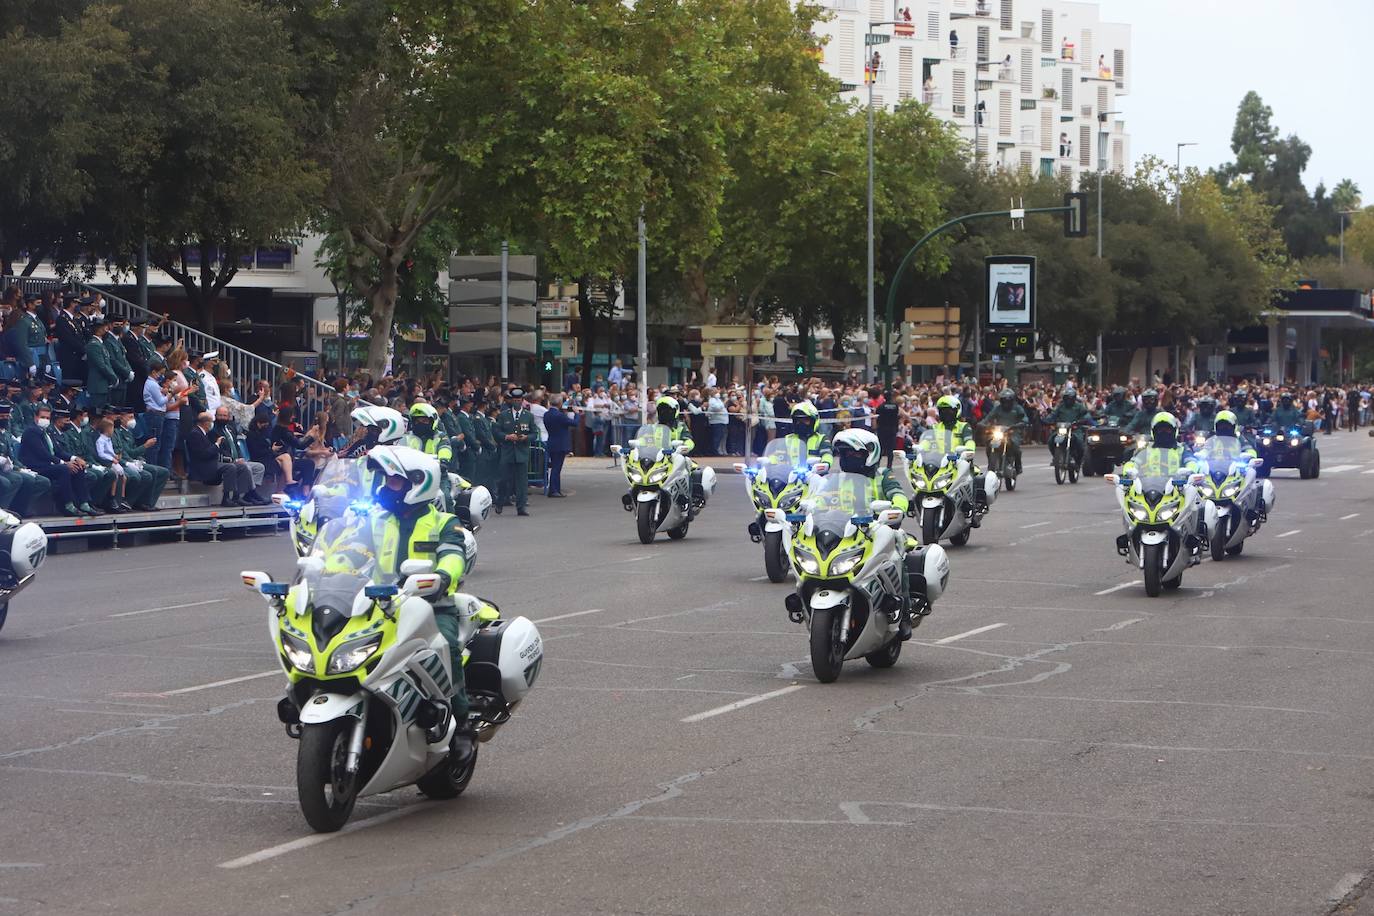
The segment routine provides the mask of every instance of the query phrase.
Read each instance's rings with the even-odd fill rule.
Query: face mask
[[[83,417],[80,422],[80,427],[84,428],[89,425],[89,418]]]
[[[47,429],[50,425],[51,421],[47,418],[40,418],[35,421],[38,428],[43,429]]]
[[[378,491],[375,498],[376,504],[386,511],[393,513],[399,513],[405,506],[404,500],[406,495],[406,490],[394,490],[384,484]]]
[[[123,424],[125,428],[131,430],[135,428],[137,424],[137,421],[133,419],[129,419]]]

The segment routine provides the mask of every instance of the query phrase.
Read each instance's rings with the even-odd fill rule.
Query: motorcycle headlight
[[[381,644],[381,634],[377,634],[366,639],[344,644],[334,651],[328,662],[327,669],[327,674],[340,674],[354,670],[368,660],[377,651]]]
[[[795,508],[799,503],[801,499],[801,495],[800,491],[794,491],[784,496],[780,503],[780,508],[787,510]]]
[[[660,466],[648,474],[647,483],[658,483],[664,480],[668,474],[669,468]]]
[[[811,551],[805,548],[797,547],[794,553],[794,560],[799,569],[804,573],[812,575],[819,575],[819,558]]]
[[[1158,520],[1167,522],[1168,521],[1178,514],[1178,505],[1170,505],[1160,509],[1158,513]]]
[[[1271,439],[1266,437],[1262,440],[1262,444],[1267,445],[1265,446],[1270,445],[1272,440]]]
[[[831,561],[829,572],[833,575],[844,575],[853,570],[863,559],[865,552],[865,548],[861,547],[848,551]]]
[[[939,474],[930,482],[930,486],[935,489],[942,489],[947,488],[952,482],[954,474],[950,471],[946,471]]]
[[[1088,438],[1090,442],[1095,442],[1093,443],[1099,442],[1101,438],[1099,434],[1091,434]]]
[[[1002,441],[1004,433],[999,429],[997,429],[992,432],[991,440],[994,444]]]
[[[308,646],[300,640],[286,633],[281,633],[281,645],[289,663],[296,669],[305,673],[315,674],[315,664],[313,656]]]
[[[1280,434],[1275,437],[1277,441],[1281,442],[1285,441],[1284,435]],[[1266,444],[1268,441],[1266,439]]]
[[[1138,521],[1144,521],[1148,519],[1149,514],[1147,510],[1138,506],[1134,506],[1130,508],[1130,512],[1133,518]]]
[[[1239,484],[1232,484],[1220,490],[1220,496],[1223,498],[1233,498],[1238,494],[1241,488]]]
[[[1058,435],[1062,436],[1067,435],[1068,431],[1068,427],[1062,425],[1058,427]]]
[[[1121,443],[1126,443],[1130,441],[1130,437],[1126,435],[1122,435],[1119,437]]]

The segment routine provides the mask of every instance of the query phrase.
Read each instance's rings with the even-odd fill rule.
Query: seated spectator
[[[40,406],[35,416],[34,425],[24,430],[20,446],[20,460],[24,466],[49,480],[52,486],[55,501],[63,514],[70,516],[95,516],[102,515],[90,504],[90,495],[85,475],[85,462],[69,452],[63,444],[55,439],[51,428],[52,409]]]
[[[128,503],[127,498],[128,477],[122,463],[122,457],[116,449],[113,438],[114,430],[113,421],[108,417],[103,417],[97,422],[96,453],[97,461],[113,475],[112,490],[109,505],[113,512],[125,512],[133,510],[133,506]]]
[[[253,491],[252,476],[247,465],[225,459],[220,450],[225,438],[222,433],[212,440],[210,434],[214,421],[213,415],[207,410],[198,415],[196,424],[191,430],[186,442],[188,461],[188,477],[199,482],[223,486],[221,507],[237,507],[246,505],[242,498]]]
[[[222,460],[246,466],[251,474],[252,489],[246,493],[240,494],[243,502],[248,505],[267,505],[270,501],[256,493],[256,488],[262,484],[266,468],[262,463],[246,458],[244,445],[241,439],[242,433],[227,404],[223,403],[214,413],[213,438],[217,440]]]

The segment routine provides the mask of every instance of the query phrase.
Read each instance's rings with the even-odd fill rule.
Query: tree
[[[1346,211],[1359,209],[1361,205],[1361,192],[1359,186],[1352,180],[1347,178],[1340,181],[1330,195],[1333,205],[1337,211]]]

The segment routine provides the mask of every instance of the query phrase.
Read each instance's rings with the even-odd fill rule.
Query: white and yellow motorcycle
[[[686,455],[689,446],[674,438],[672,427],[655,424],[641,426],[627,453],[618,444],[611,447],[613,454],[623,459],[623,470],[631,489],[621,498],[624,509],[635,514],[637,533],[641,543],[650,544],[658,532],[666,532],[670,539],[679,540],[686,536],[690,524],[705,505],[715,487],[715,471],[707,466],[695,470]]]

